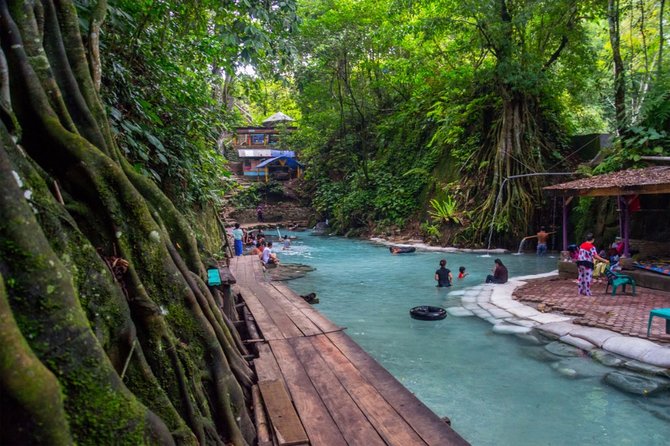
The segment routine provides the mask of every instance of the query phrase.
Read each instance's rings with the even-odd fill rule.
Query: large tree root
[[[8,69],[13,114],[5,112],[2,119],[23,131],[22,153],[2,126],[0,154],[3,198],[0,202],[0,272],[13,284],[7,291],[12,314],[37,361],[50,370],[64,396],[62,405],[70,426],[53,428],[79,443],[245,444],[253,443],[256,434],[248,412],[247,397],[254,375],[242,355],[246,352],[232,325],[222,316],[203,280],[204,270],[193,232],[182,215],[155,185],[132,170],[115,146],[87,65],[72,1],[44,0],[40,3],[0,0],[0,38]],[[100,257],[122,259],[128,268],[114,278]],[[46,186],[56,180],[59,187],[59,204]],[[11,170],[23,181],[24,190],[19,190]],[[46,434],[36,429],[32,441]],[[55,410],[52,417],[54,424],[59,420]],[[29,410],[30,400],[22,404]]]
[[[63,399],[57,379],[39,360],[32,351],[18,328],[7,300],[4,283],[0,274],[0,343],[3,347],[0,351],[0,396],[0,410],[3,414],[3,424],[7,426],[13,423],[14,429],[3,428],[0,432],[0,444],[24,444],[36,441],[43,444],[66,445],[72,442],[63,403]]]

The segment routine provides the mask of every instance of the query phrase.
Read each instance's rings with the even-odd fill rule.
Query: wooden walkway
[[[230,267],[237,281],[236,290],[242,297],[259,331],[259,338],[255,340],[258,356],[253,362],[258,378],[258,384],[269,418],[271,439],[266,440],[259,433],[259,444],[305,444],[329,446],[348,445],[372,446],[377,445],[465,445],[469,444],[420,401],[338,327],[284,285],[265,278],[259,260],[254,256],[241,256],[233,259]]]

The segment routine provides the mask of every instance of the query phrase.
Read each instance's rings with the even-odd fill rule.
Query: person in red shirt
[[[578,291],[580,295],[591,296],[591,285],[593,278],[594,258],[608,264],[610,262],[597,254],[597,250],[594,244],[594,238],[593,234],[589,233],[586,236],[586,241],[581,244],[579,248],[578,259],[577,263],[578,267]]]
[[[615,250],[617,255],[621,256],[623,255],[624,247],[624,242],[622,241],[621,237],[617,236],[611,246],[611,248]]]

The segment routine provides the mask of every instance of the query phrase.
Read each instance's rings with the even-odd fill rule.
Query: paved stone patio
[[[612,297],[610,293],[605,294],[606,282],[592,284],[593,297],[580,296],[577,291],[577,283],[573,280],[562,279],[555,277],[528,280],[526,284],[516,289],[513,294],[514,299],[532,306],[543,312],[558,313],[573,317],[572,323],[592,327],[607,329],[624,335],[648,339],[659,344],[670,344],[670,334],[665,333],[665,319],[657,317],[653,319],[650,337],[646,336],[648,319],[650,310],[656,308],[670,308],[670,293],[638,287],[636,296],[632,296],[630,286],[625,294],[621,293],[621,287],[617,291],[617,295]]]

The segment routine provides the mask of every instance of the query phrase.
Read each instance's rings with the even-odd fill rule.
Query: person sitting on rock
[[[260,256],[261,260],[264,265],[271,264],[279,264],[279,260],[276,255],[272,251],[272,242],[270,241],[266,243]]]
[[[506,267],[505,267],[500,259],[494,259],[495,266],[493,270],[493,275],[488,275],[486,279],[486,283],[502,284],[507,283],[508,279],[508,271]]]

